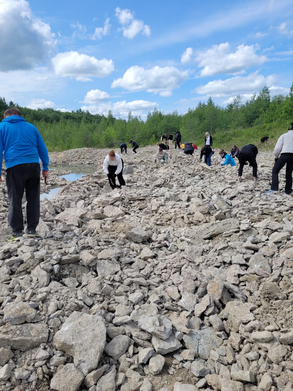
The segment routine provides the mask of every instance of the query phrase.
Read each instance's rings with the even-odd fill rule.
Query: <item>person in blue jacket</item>
[[[222,166],[230,164],[231,166],[235,166],[235,162],[232,156],[227,154],[223,149],[219,152],[219,154],[222,158],[223,159],[221,163]]]
[[[25,121],[18,108],[10,108],[4,112],[4,119],[0,124],[0,183],[1,179],[3,151],[6,168],[6,179],[9,201],[8,222],[12,229],[12,239],[18,238],[22,236],[24,227],[22,208],[22,199],[25,190],[27,203],[26,207],[27,211],[27,232],[29,236],[36,236],[36,228],[39,222],[40,212],[40,158],[42,162],[42,174],[45,180],[48,178],[49,174],[48,170],[49,160],[48,152],[45,144],[39,132],[35,126]]]

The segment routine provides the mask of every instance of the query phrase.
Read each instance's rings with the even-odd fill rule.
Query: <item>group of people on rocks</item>
[[[24,120],[18,108],[10,108],[4,112],[4,118],[0,125],[0,182],[2,182],[1,172],[3,153],[6,167],[6,181],[9,201],[8,222],[12,230],[12,241],[23,236],[24,222],[22,210],[22,200],[24,192],[26,192],[27,204],[27,235],[33,237],[37,236],[36,228],[39,222],[40,212],[40,159],[42,163],[42,175],[45,181],[49,176],[49,155],[45,144],[36,127]],[[286,164],[286,176],[285,193],[290,195],[292,191],[293,155],[293,122],[289,125],[288,132],[280,136],[275,146],[274,151],[275,162],[272,171],[272,178],[271,189],[265,194],[271,194],[279,191],[279,172]],[[244,165],[249,163],[253,171],[253,178],[257,181],[257,164],[256,157],[258,153],[257,147],[251,143],[239,149],[235,144],[232,148],[229,156],[223,149],[219,153],[222,158],[221,165],[235,165],[234,157],[239,159],[238,178],[241,183]],[[119,188],[126,185],[123,176],[123,159],[112,149],[104,159],[103,169],[107,176],[112,189]],[[171,156],[164,147],[169,139],[169,150],[173,144],[173,134],[171,133],[167,139],[166,133],[161,139],[161,143],[157,144],[159,148],[155,156],[155,160],[167,161]],[[206,164],[210,166],[213,152],[213,138],[207,131],[205,135],[205,144],[201,151],[200,160],[204,156]],[[192,154],[196,146],[190,143],[184,143],[184,153]],[[175,147],[181,148],[181,133],[177,131],[174,138]],[[124,142],[120,144],[121,153],[127,153],[127,144]],[[139,146],[135,141],[130,140],[134,154]],[[115,185],[117,176],[119,185]]]

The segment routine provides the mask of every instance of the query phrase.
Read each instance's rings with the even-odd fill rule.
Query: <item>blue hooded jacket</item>
[[[5,118],[0,124],[0,176],[2,171],[2,163],[3,151],[6,166],[6,170],[17,165],[29,163],[39,163],[41,158],[42,164],[42,168],[44,171],[48,171],[49,159],[48,152],[45,144],[39,132],[35,126],[25,121],[25,119],[16,115]]]
[[[223,166],[229,164],[232,166],[236,166],[234,165],[236,164],[232,156],[227,154],[224,156],[224,160],[225,159],[223,163],[220,164]]]

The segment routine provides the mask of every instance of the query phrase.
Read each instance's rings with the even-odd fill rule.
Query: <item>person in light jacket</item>
[[[222,158],[223,159],[221,163],[221,166],[224,166],[230,164],[231,166],[235,166],[235,162],[232,156],[228,154],[222,149],[219,153],[219,154]]]
[[[271,193],[275,192],[279,190],[279,179],[278,175],[281,169],[286,165],[286,173],[285,194],[291,194],[292,190],[292,182],[293,160],[293,121],[288,128],[288,132],[280,136],[276,144],[274,149],[275,163],[272,172],[272,180],[271,189],[267,193]]]
[[[121,188],[121,186],[125,186],[125,182],[122,174],[123,172],[123,160],[119,155],[114,152],[114,150],[111,150],[108,154],[104,160],[103,167],[104,172],[106,173],[108,177],[109,183],[112,189],[115,189],[116,187]],[[116,177],[117,175],[120,186],[116,186]]]

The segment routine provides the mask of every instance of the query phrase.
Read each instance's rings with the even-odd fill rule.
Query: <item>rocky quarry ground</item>
[[[253,182],[251,167],[245,166],[242,184],[237,182],[237,167],[221,167],[218,151],[213,155],[212,168],[198,162],[199,152],[187,157],[182,151],[172,151],[172,159],[166,164],[154,164],[155,147],[139,148],[137,155],[130,152],[124,157],[126,188],[112,191],[102,170],[102,163],[107,150],[83,149],[50,154],[51,165],[49,187],[63,186],[54,199],[42,201],[38,239],[23,237],[20,241],[9,242],[10,230],[7,224],[7,197],[5,185],[1,183],[0,224],[0,391],[28,391],[32,390],[83,391],[194,391],[198,390],[259,391],[293,390],[293,198],[281,192],[267,196],[274,154],[262,151],[258,156],[259,182]],[[94,172],[74,182],[66,183],[54,166],[62,164],[92,165]],[[280,174],[281,191],[284,187],[284,172]]]

